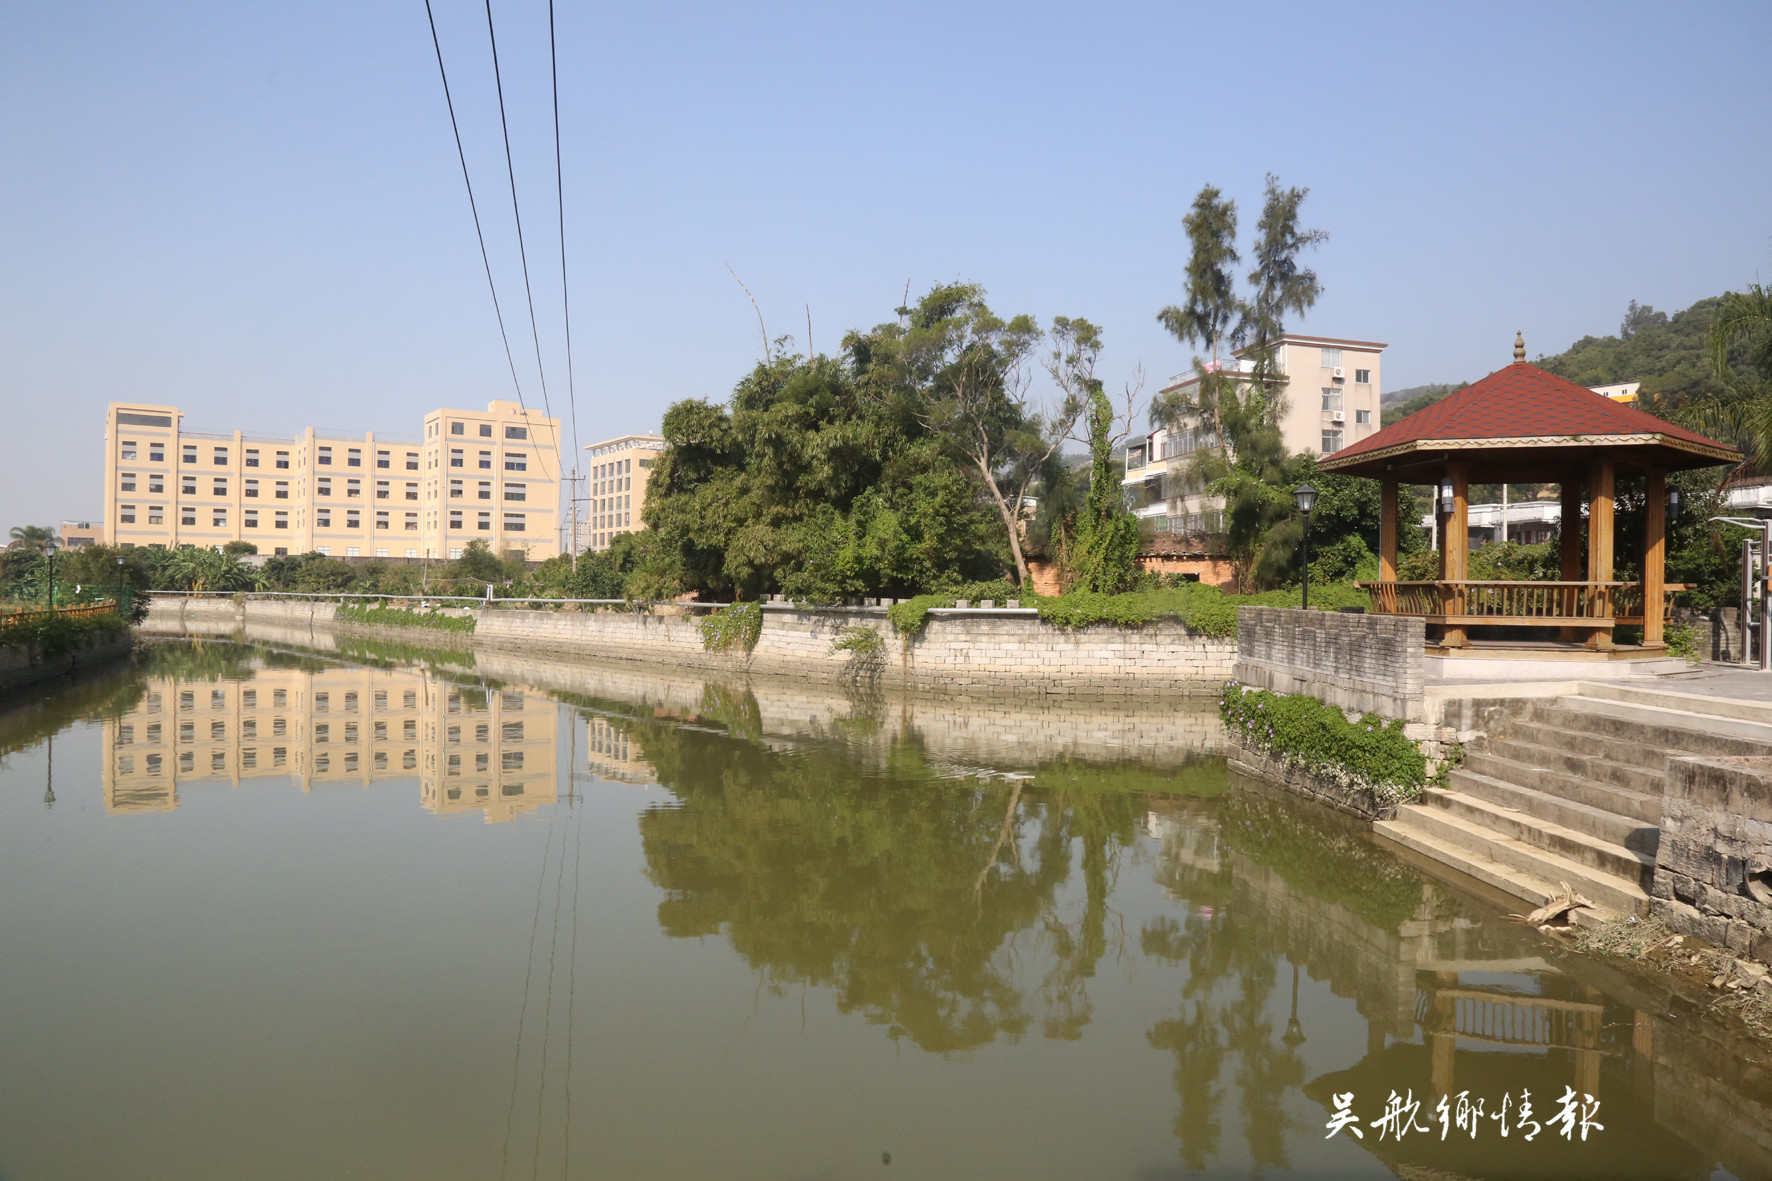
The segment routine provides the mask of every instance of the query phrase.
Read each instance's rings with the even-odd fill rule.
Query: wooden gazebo
[[[1515,363],[1319,461],[1319,470],[1372,477],[1382,483],[1381,581],[1367,585],[1375,612],[1423,617],[1439,631],[1439,643],[1448,648],[1468,647],[1471,627],[1551,627],[1559,639],[1582,642],[1590,650],[1611,651],[1614,625],[1641,623],[1643,648],[1662,648],[1667,598],[1665,579],[1666,473],[1740,461],[1740,452],[1524,362],[1524,344],[1516,339]],[[1557,483],[1561,491],[1560,582],[1475,581],[1468,579],[1468,494],[1471,483]],[[1398,582],[1399,486],[1431,484],[1440,525],[1440,579],[1422,582]],[[1615,483],[1626,476],[1643,476],[1647,500],[1643,568],[1637,581],[1613,581]],[[1584,570],[1579,524],[1584,501],[1589,513],[1589,536]]]

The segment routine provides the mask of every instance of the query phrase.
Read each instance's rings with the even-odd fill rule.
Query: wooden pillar
[[[1453,507],[1445,522],[1442,566],[1444,579],[1450,582],[1462,581],[1468,577],[1468,496],[1469,492],[1468,465],[1462,461],[1453,461],[1447,465],[1447,474],[1453,484]],[[1443,609],[1449,615],[1463,614],[1466,595],[1462,587],[1449,588],[1442,597]],[[1444,631],[1443,644],[1448,647],[1463,647],[1469,643],[1464,625],[1449,624]]]
[[[1395,478],[1386,477],[1381,480],[1380,580],[1390,582],[1397,580],[1399,542],[1398,527],[1398,482]]]
[[[1652,470],[1646,474],[1645,537],[1642,579],[1644,618],[1641,644],[1646,648],[1664,647],[1662,602],[1664,595],[1666,543],[1665,530],[1666,476],[1662,470]]]
[[[1603,457],[1592,464],[1588,484],[1589,507],[1588,516],[1589,543],[1588,548],[1587,581],[1602,582],[1611,580],[1614,554],[1614,461]],[[1588,647],[1603,650],[1612,648],[1611,627],[1590,628]],[[1610,616],[1613,612],[1610,591],[1596,591],[1594,613]]]

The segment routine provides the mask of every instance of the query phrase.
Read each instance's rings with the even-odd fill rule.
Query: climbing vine
[[[760,635],[763,619],[761,604],[753,602],[738,602],[719,609],[701,619],[700,624],[705,650],[724,652],[736,648],[746,652],[753,650]]]

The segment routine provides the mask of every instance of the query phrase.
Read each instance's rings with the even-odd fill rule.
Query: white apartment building
[[[645,528],[640,515],[650,474],[666,443],[662,436],[628,435],[585,446],[587,459],[585,511],[578,517],[579,550],[601,551],[608,548],[616,536]]]
[[[1328,454],[1379,430],[1381,386],[1380,360],[1386,343],[1288,334],[1278,343],[1275,362],[1284,384],[1279,424],[1287,451]],[[1221,501],[1201,490],[1189,475],[1195,452],[1220,445],[1209,416],[1195,411],[1174,424],[1129,441],[1123,483],[1128,505],[1155,532],[1214,533],[1221,530]],[[1178,375],[1160,392],[1196,406],[1199,372]],[[1255,368],[1245,349],[1218,363],[1220,372],[1247,374]]]

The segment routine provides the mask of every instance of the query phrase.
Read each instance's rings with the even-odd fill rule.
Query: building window
[[[479,531],[491,531],[492,527],[492,514],[489,512],[480,512],[478,515],[478,522],[477,526]]]
[[[1371,424],[1371,410],[1355,410],[1355,420],[1356,424]]]
[[[1342,446],[1343,432],[1339,430],[1325,430],[1321,432],[1322,453],[1326,455],[1339,450]]]
[[[404,525],[405,531],[419,531],[419,514],[416,512],[406,512]]]
[[[361,448],[348,448],[347,466],[356,467],[361,467]]]
[[[525,515],[520,513],[505,513],[504,518],[504,529],[508,532],[525,532]]]
[[[121,459],[127,461],[134,461],[137,457],[137,444],[132,441],[123,441],[121,444]]]
[[[377,499],[390,499],[390,481],[380,480],[376,482],[376,491],[375,495]]]
[[[329,466],[332,462],[332,449],[328,446],[317,447],[316,462],[319,465]]]
[[[245,509],[243,515],[243,519],[245,528],[252,529],[257,529],[259,525],[258,515],[256,509]]]
[[[419,486],[417,482],[408,482],[405,486],[405,499],[408,501],[419,501]]]
[[[316,488],[316,494],[319,496],[330,496],[332,493],[332,485],[329,477],[317,477],[315,482]]]
[[[196,526],[195,507],[186,507],[181,510],[180,520],[182,525],[187,526]]]
[[[375,525],[377,529],[384,530],[389,529],[389,513],[385,510],[377,510],[375,516]]]
[[[134,524],[136,520],[136,506],[132,504],[119,505],[119,518],[121,523],[128,524]]]
[[[158,473],[150,473],[148,479],[148,492],[157,494],[164,492],[164,478],[162,474]]]
[[[487,423],[478,424],[478,433],[479,437],[490,438],[493,434],[493,429],[491,424]]]
[[[288,512],[285,510],[278,510],[275,514],[274,528],[284,530],[289,528],[288,519]]]
[[[1322,348],[1321,353],[1321,366],[1328,368],[1335,368],[1342,366],[1342,350],[1338,348]]]
[[[246,449],[245,454],[245,466],[253,468],[259,467],[259,449]]]
[[[197,447],[194,445],[185,445],[182,449],[182,463],[194,465],[198,462]]]
[[[360,478],[352,478],[347,480],[346,493],[346,498],[361,498],[361,488],[362,482]]]
[[[504,434],[504,438],[508,440],[527,440],[527,430],[525,427],[513,426],[506,426]]]
[[[276,481],[275,492],[275,498],[280,499],[289,499],[289,482],[284,480]]]
[[[526,471],[526,457],[520,454],[507,454],[504,463],[504,471]]]
[[[505,488],[505,497],[506,501],[522,502],[526,500],[526,486],[522,484],[516,484],[506,483]]]
[[[149,506],[148,513],[148,525],[159,525],[163,524],[163,511],[161,506]]]
[[[212,510],[212,527],[217,528],[225,528],[227,524],[226,510],[223,508],[216,508]]]
[[[226,478],[215,478],[213,481],[213,486],[212,495],[220,497],[228,495]]]
[[[404,550],[404,556],[408,558],[418,558],[420,555],[418,549],[409,547]],[[379,552],[378,556],[384,557],[388,555],[385,550]]]
[[[463,481],[459,479],[451,479],[449,482],[449,496],[452,498],[462,498],[464,494]]]
[[[449,513],[448,522],[448,528],[452,530],[459,530],[463,528],[463,515],[461,511],[457,510],[453,510]]]
[[[480,481],[478,485],[477,498],[483,500],[489,500],[493,499],[492,485],[491,481]]]
[[[259,494],[259,483],[257,479],[248,478],[243,481],[243,493],[246,498],[258,498]]]
[[[120,473],[120,490],[124,492],[134,492],[136,489],[136,478],[135,473],[128,472]]]
[[[327,508],[320,508],[316,510],[316,528],[327,529],[331,528],[331,523],[330,510]]]
[[[465,434],[465,424],[458,421],[454,421],[450,423],[450,434],[458,436]]]
[[[1358,384],[1370,384],[1370,370],[1366,369],[1355,369],[1355,382]]]
[[[391,468],[391,452],[385,451],[377,451],[377,469],[387,469]]]
[[[489,470],[493,468],[492,457],[492,452],[488,451],[480,451],[478,459],[478,467],[482,470]]]
[[[417,453],[407,453],[405,459],[405,468],[409,471],[416,471],[420,470],[419,461],[419,457]]]
[[[360,513],[358,509],[347,510],[346,519],[346,528],[352,530],[360,529]]]
[[[181,477],[181,495],[192,496],[196,495],[196,478],[192,476]]]
[[[1323,412],[1335,412],[1343,409],[1343,395],[1340,389],[1328,387],[1321,387],[1322,407]]]
[[[449,547],[448,554],[451,559],[459,559],[463,552],[461,547]]]
[[[228,449],[225,447],[215,447],[213,450],[213,466],[226,466],[228,462]]]
[[[149,443],[149,461],[155,463],[161,463],[165,461],[164,454],[164,444],[156,443]]]
[[[449,466],[453,468],[460,468],[464,466],[463,450],[459,449],[451,449],[450,456]]]
[[[289,453],[286,451],[277,451],[275,461],[276,468],[281,469],[289,469]]]

